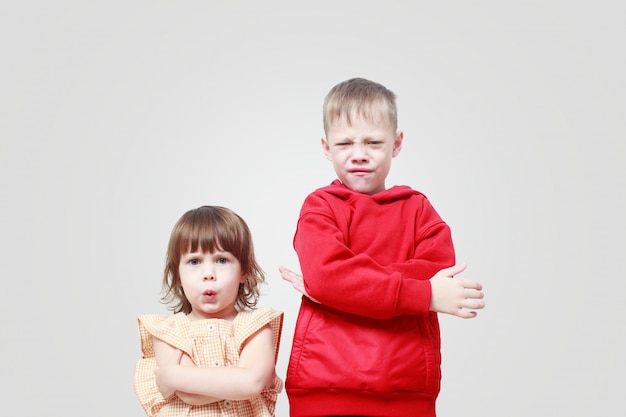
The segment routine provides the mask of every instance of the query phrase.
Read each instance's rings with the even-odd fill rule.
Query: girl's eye
[[[219,264],[224,264],[228,263],[228,259],[223,257],[219,258],[218,258],[216,262]]]
[[[201,262],[197,259],[191,259],[189,262],[190,265],[195,266],[199,265],[200,263]]]

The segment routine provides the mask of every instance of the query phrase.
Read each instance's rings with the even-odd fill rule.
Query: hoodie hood
[[[391,201],[417,195],[424,195],[408,186],[398,185],[382,191],[370,196],[369,195],[353,191],[346,186],[339,180],[336,179],[330,185],[320,188],[319,191],[328,193],[344,200],[360,197],[368,197],[379,203]]]

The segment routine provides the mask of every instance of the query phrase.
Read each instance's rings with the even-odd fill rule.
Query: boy
[[[325,98],[323,110],[325,138],[321,140],[323,151],[332,164],[338,179],[310,194],[303,203],[293,243],[299,258],[302,276],[280,267],[282,276],[304,295],[299,312],[286,379],[291,417],[318,416],[435,416],[435,403],[440,387],[440,339],[437,312],[443,312],[465,318],[476,317],[476,310],[484,307],[482,288],[478,282],[450,278],[466,269],[464,264],[456,265],[450,229],[439,216],[424,195],[406,186],[384,187],[392,160],[401,150],[403,133],[397,129],[396,95],[380,84],[356,77],[336,85]]]

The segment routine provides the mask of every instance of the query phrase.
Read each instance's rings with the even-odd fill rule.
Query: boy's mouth
[[[361,176],[366,175],[371,173],[373,171],[366,169],[353,169],[348,171],[349,173],[354,175]]]

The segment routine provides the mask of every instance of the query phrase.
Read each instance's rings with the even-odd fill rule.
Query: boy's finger
[[[466,268],[467,264],[463,262],[464,263],[457,264],[448,268],[446,268],[442,270],[446,276],[454,277],[457,274],[463,272]]]

